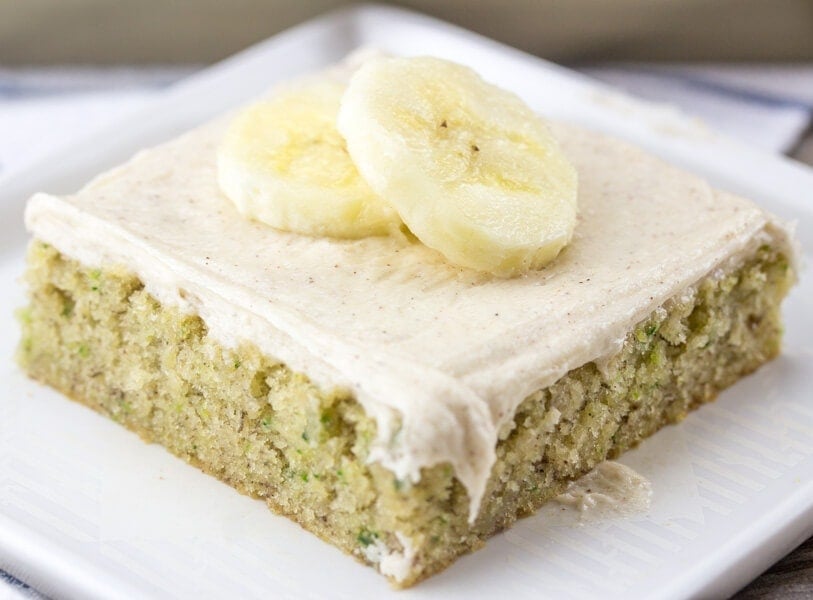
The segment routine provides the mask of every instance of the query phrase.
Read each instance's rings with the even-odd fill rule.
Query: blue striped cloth
[[[10,574],[0,569],[0,598],[7,598],[5,597],[33,600],[47,600],[45,596]]]
[[[616,64],[582,68],[585,73],[646,99],[667,104],[699,118],[710,127],[737,139],[773,152],[786,153],[794,149],[809,130],[813,113],[813,67],[748,67],[664,65],[657,66]],[[194,71],[194,66],[142,69],[70,69],[0,70],[0,174],[20,167],[67,143],[91,123],[100,124],[136,108],[174,81]],[[45,596],[0,568],[0,598],[41,599]]]

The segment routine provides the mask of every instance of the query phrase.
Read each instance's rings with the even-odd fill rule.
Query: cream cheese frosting
[[[649,480],[631,468],[615,461],[606,461],[597,465],[594,469],[577,480],[570,483],[565,491],[553,500],[562,508],[575,512],[579,523],[599,521],[644,514],[649,510],[652,498],[652,486]]]
[[[513,280],[495,279],[451,266],[440,255],[412,240],[389,237],[343,240],[312,238],[279,231],[242,218],[217,187],[215,153],[226,123],[222,118],[156,148],[141,152],[124,165],[100,176],[73,196],[35,195],[27,204],[26,223],[33,235],[88,266],[123,265],[136,274],[159,301],[201,315],[211,335],[229,347],[248,342],[324,387],[348,388],[379,426],[370,457],[404,479],[419,480],[421,468],[448,461],[469,494],[471,520],[476,517],[495,456],[498,434],[527,395],[556,381],[568,371],[616,352],[627,332],[660,305],[726,263],[766,242],[790,244],[784,225],[746,200],[713,189],[704,181],[624,143],[567,125],[553,124],[554,131],[579,173],[580,216],[573,241],[555,261],[540,271]]]

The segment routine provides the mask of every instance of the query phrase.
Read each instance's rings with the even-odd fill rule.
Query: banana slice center
[[[345,139],[336,131],[333,123],[324,121],[321,112],[305,109],[290,109],[286,111],[288,118],[285,122],[264,122],[257,128],[267,130],[270,134],[258,157],[264,167],[282,176],[298,182],[328,187],[344,188],[355,184],[359,178],[357,171],[347,151]],[[261,106],[256,113],[261,120],[264,115],[278,115],[280,110],[269,110]]]
[[[545,160],[546,152],[531,136],[520,131],[496,128],[488,122],[487,107],[479,106],[461,91],[428,83],[416,92],[414,104],[402,109],[394,121],[400,125],[400,134],[408,139],[418,132],[434,132],[434,138],[427,144],[421,140],[413,148],[424,152],[432,171],[431,176],[450,186],[484,186],[531,194],[539,194],[541,190],[531,174],[539,168],[532,163]]]

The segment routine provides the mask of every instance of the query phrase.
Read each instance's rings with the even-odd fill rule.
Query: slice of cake
[[[629,145],[572,126],[553,125],[553,132],[579,175],[579,215],[571,242],[546,267],[509,280],[458,267],[408,235],[339,240],[286,233],[242,217],[218,186],[216,154],[227,124],[221,119],[141,154],[70,196],[35,195],[27,205],[26,224],[33,235],[28,258],[29,305],[22,315],[21,364],[30,374],[246,493],[377,569],[398,586],[408,586],[440,570],[560,492],[571,481],[683,416],[780,352],[780,303],[793,281],[793,252],[787,228],[751,203],[724,192]]]

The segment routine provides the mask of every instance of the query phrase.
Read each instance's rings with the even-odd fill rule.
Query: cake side
[[[667,301],[629,331],[618,351],[597,366],[594,362],[575,368],[551,385],[528,396],[502,430],[482,506],[473,525],[468,523],[469,496],[448,463],[423,468],[417,484],[395,477],[392,472],[369,460],[377,425],[350,393],[321,387],[248,343],[229,349],[209,334],[202,319],[158,302],[130,270],[81,264],[36,239],[30,247],[27,277],[31,305],[21,313],[23,335],[18,358],[29,374],[117,421],[247,494],[264,499],[274,509],[379,570],[399,586],[408,586],[452,563],[458,555],[479,547],[486,538],[534,510],[596,464],[635,445],[662,426],[675,421],[778,353],[781,335],[779,305],[794,277],[783,248],[767,244]]]

